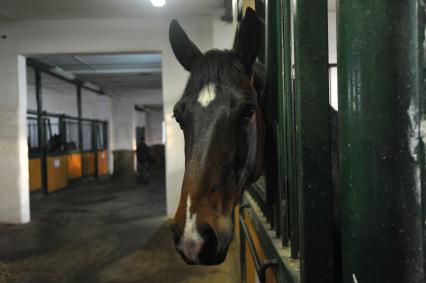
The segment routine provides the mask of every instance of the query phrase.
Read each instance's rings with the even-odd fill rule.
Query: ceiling
[[[58,67],[74,75],[78,78],[92,83],[102,88],[108,94],[122,96],[128,94],[135,94],[140,93],[145,89],[162,89],[161,76],[161,54],[155,53],[147,54],[132,54],[90,55],[41,55],[34,58],[53,67]],[[46,81],[46,86],[50,81]]]
[[[64,82],[64,81],[57,78],[48,74],[42,73],[41,77],[42,79],[42,85],[43,89],[48,89],[46,90],[52,91],[56,93],[60,93],[63,95],[68,95],[76,97],[76,86],[72,84]],[[28,89],[32,91],[31,92],[35,93],[35,76],[33,68],[28,67],[27,70],[27,77]]]
[[[166,0],[166,5],[161,8],[153,7],[149,0],[0,0],[0,21],[31,20],[66,19],[86,19],[93,18],[97,19],[108,18],[121,18],[151,16],[195,16],[210,15],[213,9],[224,7],[224,0]],[[328,0],[328,10],[332,11],[336,10],[336,0]]]
[[[59,19],[82,19],[93,18],[97,19],[104,18],[121,18],[151,16],[199,16],[212,14],[212,9],[224,7],[224,0],[166,0],[166,5],[161,8],[152,7],[150,0],[0,0],[0,19],[7,20],[36,20]]]

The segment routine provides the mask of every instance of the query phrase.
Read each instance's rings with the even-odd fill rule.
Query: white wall
[[[25,58],[16,54],[10,50],[6,44],[0,44],[0,84],[2,87],[0,89],[0,154],[1,158],[0,167],[0,223],[4,222],[11,223],[27,223],[30,219],[29,186],[28,159],[28,151],[26,135],[26,73]]]
[[[224,9],[216,9],[212,15],[213,29],[213,47],[220,49],[232,49],[233,45],[236,28],[236,21],[230,23],[222,21],[221,17],[224,13]]]
[[[144,112],[136,112],[136,116],[135,125],[137,127],[145,127],[146,125],[146,113]]]
[[[163,137],[162,124],[164,120],[164,116],[163,111],[155,111],[153,112],[147,112],[146,115],[146,125],[145,129],[146,137],[146,142],[148,145],[161,144],[163,143]]]
[[[135,116],[134,105],[124,98],[114,97],[112,109],[113,131],[112,139],[114,144],[113,147],[114,150],[136,150],[135,133]]]
[[[337,63],[337,40],[336,11],[328,11],[328,26],[329,58],[329,63],[333,63],[333,64]],[[337,68],[332,68],[330,75],[330,105],[336,110],[338,110],[338,93],[337,89],[338,85],[337,74]]]
[[[152,104],[156,105],[161,104],[163,103],[163,99],[162,97],[163,95],[161,87],[160,89],[145,89],[141,91],[140,90],[123,93],[119,94],[133,102],[135,104]]]
[[[329,57],[329,63],[337,63],[337,40],[336,13],[335,11],[328,11],[328,29]]]
[[[181,95],[188,75],[175,59],[168,42],[168,27],[171,19],[165,18],[138,18],[136,19],[101,19],[93,20],[83,19],[75,20],[21,21],[10,23],[3,23],[0,27],[0,33],[6,35],[7,39],[1,40],[0,49],[0,86],[0,155],[3,160],[9,160],[8,168],[0,171],[0,222],[21,223],[29,221],[28,184],[28,165],[25,121],[26,101],[26,81],[21,79],[25,74],[25,66],[23,60],[18,66],[18,55],[62,53],[118,53],[152,51],[160,51],[162,55],[162,62],[163,72],[162,76],[164,111],[164,117],[167,135],[166,144],[166,169],[167,211],[170,216],[174,214],[180,194],[180,185],[182,180],[184,159],[183,148],[183,137],[180,129],[171,117],[173,107]],[[204,51],[212,47],[212,22],[211,17],[189,17],[180,20],[182,25],[196,44]],[[126,130],[114,129],[114,135],[127,134]],[[116,144],[114,148],[129,146],[122,144]],[[117,107],[125,106],[113,103],[117,113]],[[21,68],[19,75],[17,66]],[[17,160],[16,156],[24,157]]]
[[[77,102],[76,89],[73,85],[66,83],[59,79],[43,73],[41,74],[42,88],[41,90],[43,99],[43,110],[48,112],[68,115],[76,117],[78,115],[77,110]],[[32,68],[27,68],[27,80],[28,84],[27,91],[27,110],[37,110],[36,93],[35,94],[34,73]],[[47,84],[46,80],[49,80],[49,84]]]

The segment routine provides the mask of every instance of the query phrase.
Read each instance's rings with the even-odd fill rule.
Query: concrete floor
[[[0,226],[0,282],[41,283],[89,283],[105,282],[109,283],[140,282],[160,283],[165,282],[218,282],[223,283],[239,281],[238,273],[237,254],[233,246],[225,264],[215,267],[195,267],[185,265],[175,252],[166,220],[164,178],[154,178],[150,185],[139,185],[135,183],[108,179],[84,182],[57,193],[52,194],[46,197],[38,193],[31,195],[31,204],[32,222],[26,225],[16,226]]]

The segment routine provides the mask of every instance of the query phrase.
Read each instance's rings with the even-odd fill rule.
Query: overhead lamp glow
[[[156,7],[161,7],[165,6],[166,2],[166,0],[150,0],[153,6]]]

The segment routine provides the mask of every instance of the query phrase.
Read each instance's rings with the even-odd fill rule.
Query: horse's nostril
[[[210,226],[207,230],[206,228],[202,233],[202,236],[205,241],[207,242],[216,241],[216,235],[214,231]]]
[[[216,234],[214,230],[211,226],[206,226],[200,233],[204,241],[204,243],[200,252],[199,257],[201,262],[205,263],[209,263],[216,256],[218,245],[218,240]]]

